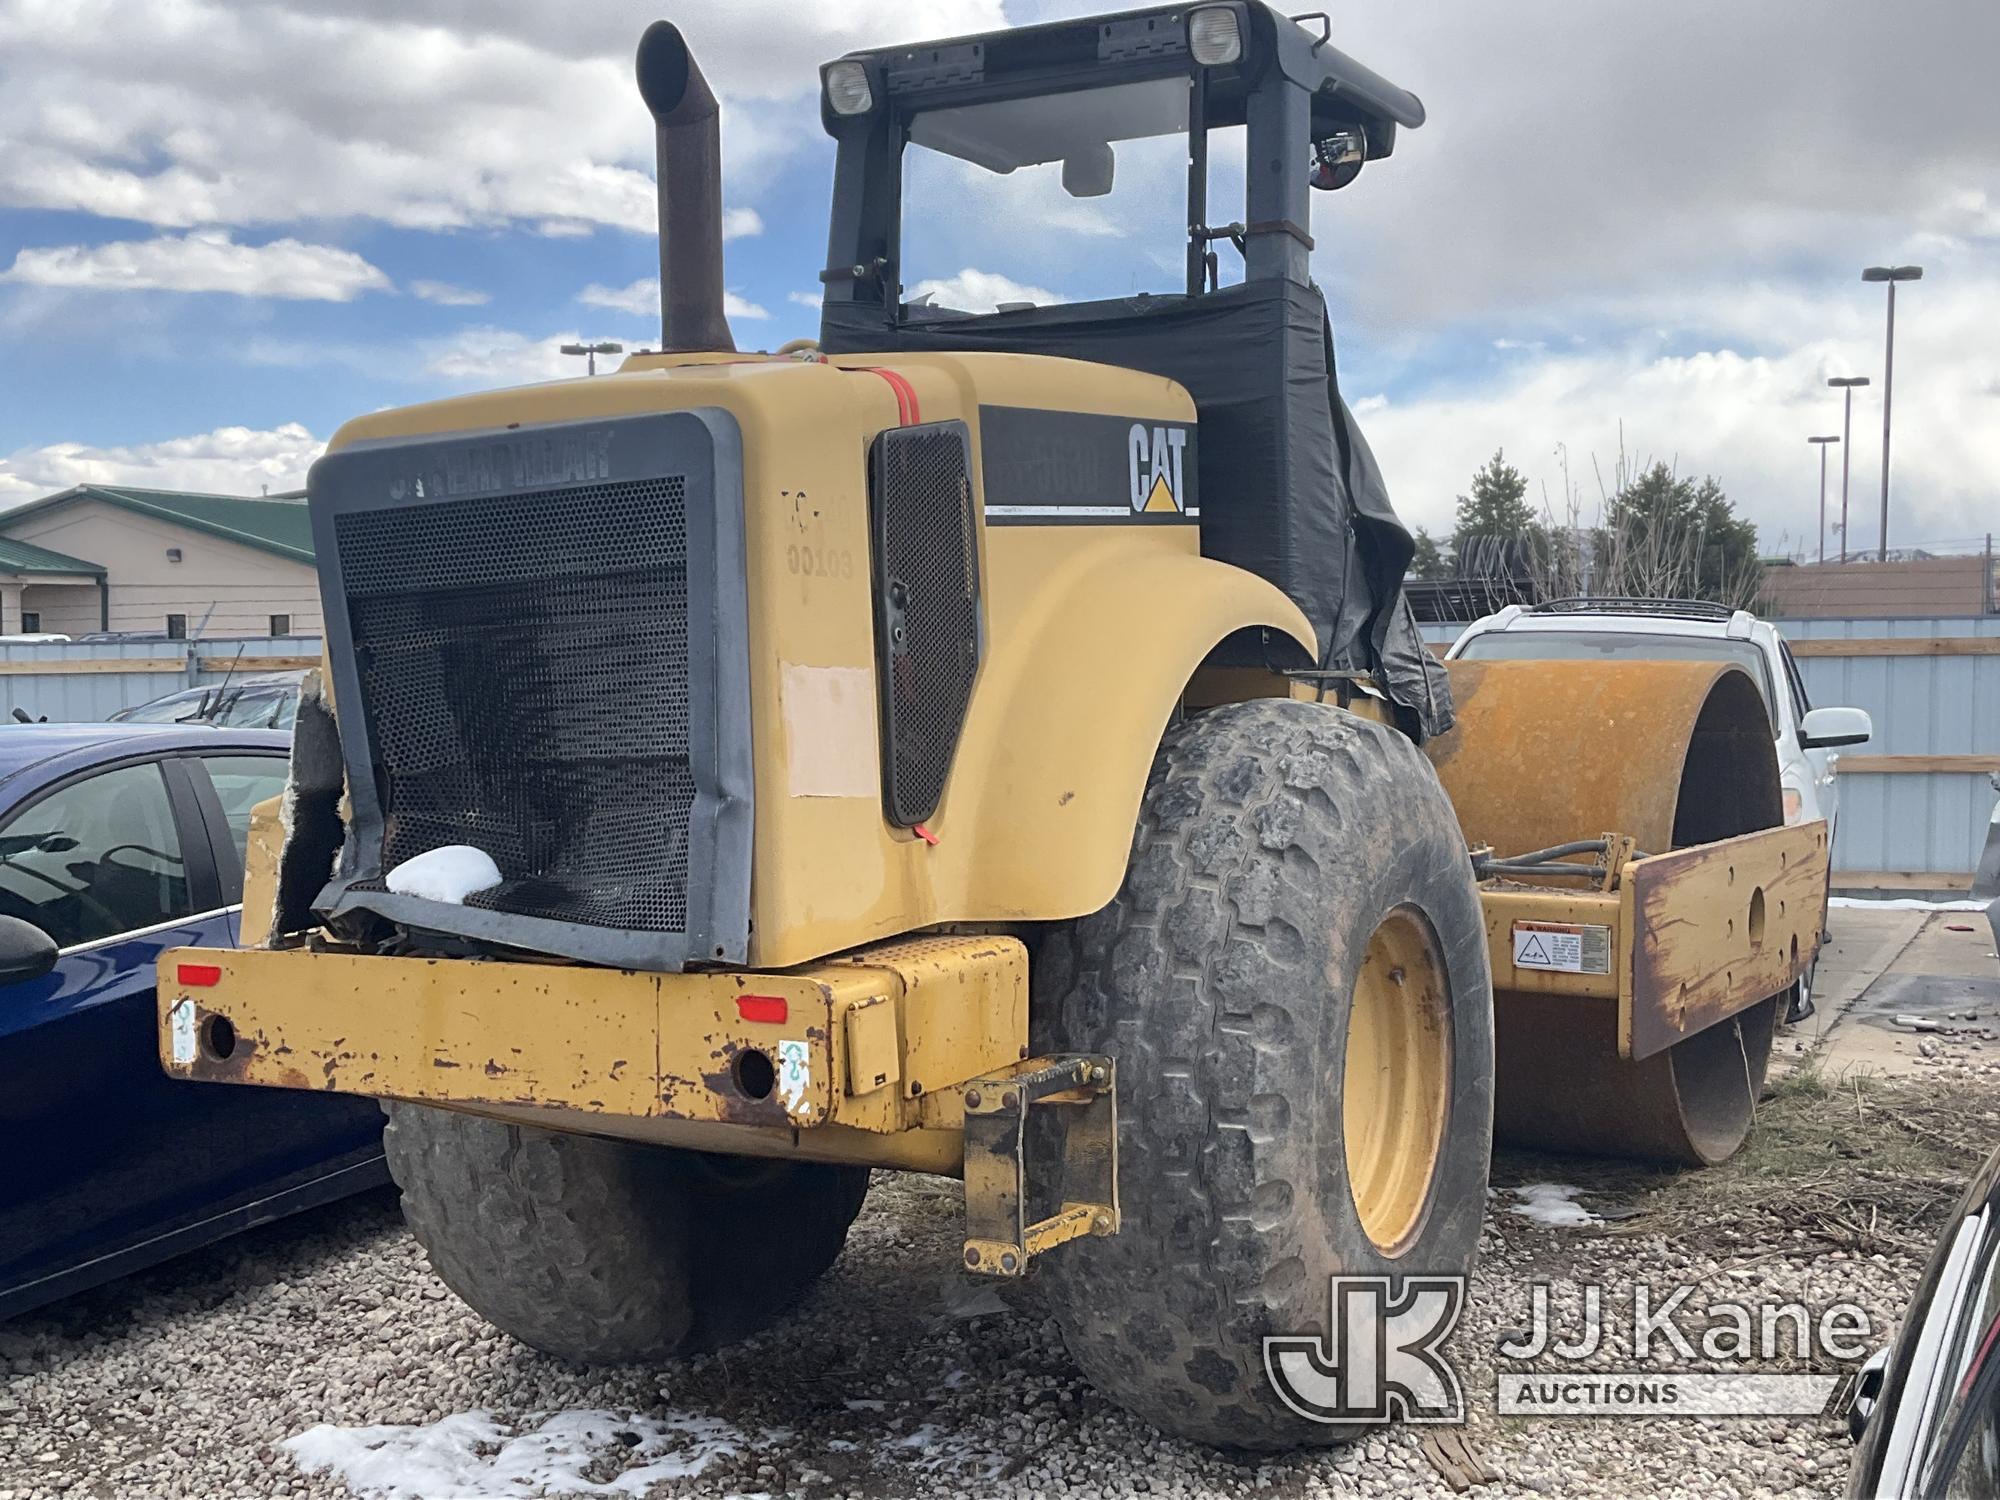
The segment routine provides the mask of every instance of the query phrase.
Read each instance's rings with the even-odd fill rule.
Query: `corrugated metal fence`
[[[1927,888],[1943,884],[1929,876],[1969,877],[1976,866],[1997,795],[1987,773],[2000,770],[2000,617],[1800,620],[1778,622],[1793,649],[1813,705],[1865,708],[1873,718],[1875,738],[1841,757],[1841,821],[1835,846],[1835,866],[1854,886]]]
[[[1970,884],[1997,795],[1987,773],[2000,770],[2000,616],[1953,618],[1776,620],[1791,644],[1813,705],[1862,707],[1873,717],[1875,739],[1841,756],[1841,819],[1834,852],[1834,867],[1848,889],[1948,890]],[[1441,649],[1463,632],[1459,624],[1424,624],[1422,635]]]
[[[55,722],[99,722],[120,710],[183,688],[221,683],[226,676],[318,665],[322,643],[315,637],[258,638],[187,641],[0,643],[0,726],[12,721],[12,709]]]

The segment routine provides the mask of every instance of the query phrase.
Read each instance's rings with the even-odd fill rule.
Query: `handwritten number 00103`
[[[835,579],[849,579],[853,577],[852,554],[847,550],[791,545],[786,548],[787,571],[805,576]]]

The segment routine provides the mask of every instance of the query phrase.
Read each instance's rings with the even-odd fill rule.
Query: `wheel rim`
[[[1450,991],[1437,941],[1428,921],[1412,906],[1399,906],[1387,913],[1370,938],[1349,1011],[1343,1082],[1343,1133],[1350,1191],[1362,1228],[1378,1249],[1391,1258],[1402,1253],[1415,1237],[1429,1203],[1445,1132],[1450,1080]]]

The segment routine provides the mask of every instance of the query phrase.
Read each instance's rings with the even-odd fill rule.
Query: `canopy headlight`
[[[1204,66],[1217,66],[1236,62],[1242,57],[1242,43],[1237,12],[1233,8],[1217,6],[1194,10],[1189,17],[1189,48],[1195,61]]]
[[[872,109],[874,101],[866,69],[860,61],[842,60],[829,65],[825,74],[825,89],[828,102],[835,113],[844,116],[864,114]]]

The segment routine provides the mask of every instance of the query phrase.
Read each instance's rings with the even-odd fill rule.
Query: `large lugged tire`
[[[714,1348],[752,1334],[785,1312],[836,1258],[866,1193],[868,1169],[720,1157],[515,1125],[449,1110],[396,1103],[388,1106],[385,1152],[409,1223],[445,1284],[490,1322],[538,1350],[580,1363],[646,1362]]]
[[[1285,1406],[1263,1372],[1263,1337],[1325,1332],[1333,1275],[1465,1275],[1480,1236],[1492,1134],[1493,1043],[1490,977],[1479,898],[1453,810],[1425,759],[1401,734],[1323,705],[1269,699],[1217,708],[1169,733],[1145,795],[1125,886],[1104,910],[1052,931],[1040,948],[1032,998],[1040,1051],[1106,1051],[1117,1057],[1122,1231],[1066,1246],[1037,1265],[1071,1353],[1097,1387],[1168,1433],[1224,1447],[1270,1449],[1351,1439],[1358,1429],[1308,1421]]]

